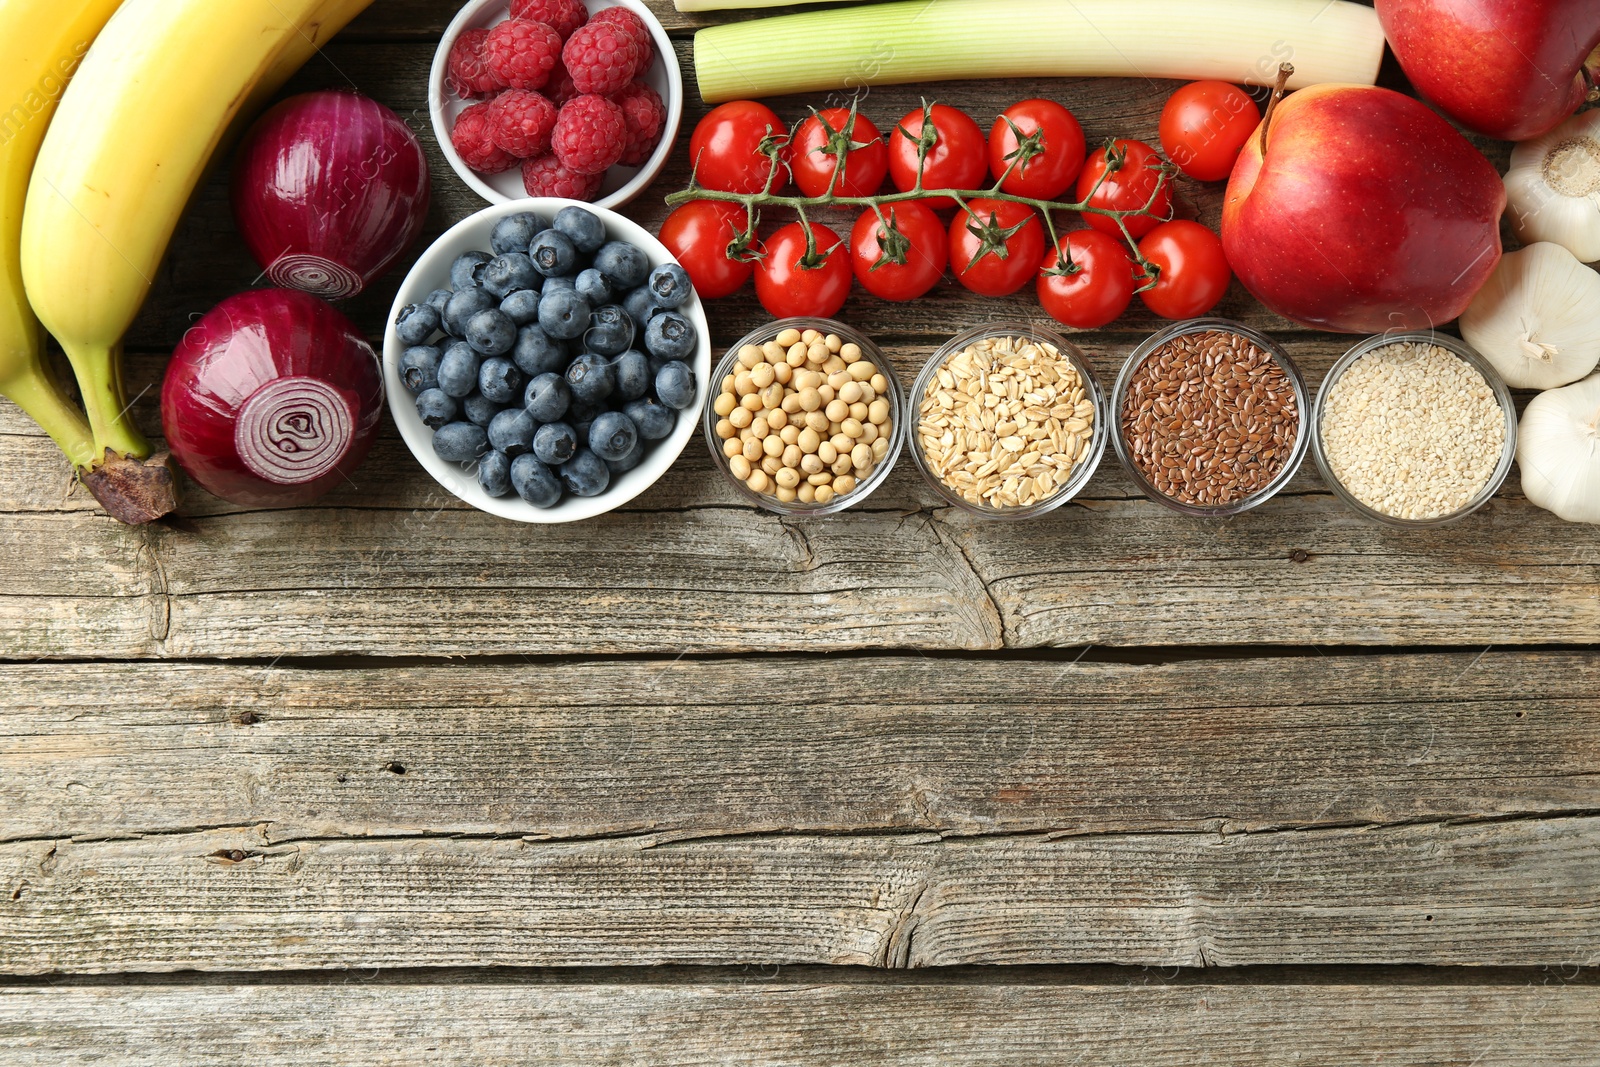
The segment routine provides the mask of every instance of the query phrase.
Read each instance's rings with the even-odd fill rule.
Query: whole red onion
[[[187,474],[208,492],[232,503],[251,506],[293,506],[311,502],[345,480],[365,458],[381,416],[384,394],[378,356],[349,319],[324,301],[291,289],[262,289],[227,298],[188,331],[170,361],[162,388],[162,423],[170,450]]]
[[[268,112],[252,128],[234,166],[232,193],[234,216],[250,251],[275,284],[333,299],[352,297],[385,273],[421,234],[429,207],[431,186],[426,158],[416,136],[391,109],[348,91],[322,91],[289,98]]]

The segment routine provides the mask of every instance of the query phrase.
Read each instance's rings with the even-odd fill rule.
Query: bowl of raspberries
[[[696,430],[710,372],[710,343],[705,315],[686,272],[646,229],[614,212],[568,199],[527,198],[488,207],[453,227],[425,251],[400,287],[385,335],[383,362],[389,408],[401,435],[418,462],[452,495],[490,514],[526,523],[560,523],[592,518],[626,503],[650,487],[670,468]]]
[[[529,197],[559,197],[615,208],[632,200],[654,179],[666,162],[682,116],[682,79],[669,38],[642,0],[470,0],[445,31],[430,74],[431,117],[441,149],[460,177],[491,204]]]

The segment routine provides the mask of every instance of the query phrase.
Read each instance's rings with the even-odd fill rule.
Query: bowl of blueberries
[[[503,518],[532,523],[574,522],[610,511],[640,495],[670,467],[695,432],[710,370],[710,345],[705,315],[685,271],[647,230],[614,212],[570,200],[533,198],[492,206],[456,224],[423,254],[400,288],[384,339],[384,370],[391,413],[409,449],[438,483],[464,502]]]

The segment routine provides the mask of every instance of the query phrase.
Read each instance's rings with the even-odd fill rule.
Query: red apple
[[[1222,236],[1228,261],[1245,287],[1272,310],[1305,324],[1343,332],[1368,333],[1436,327],[1458,317],[1498,263],[1501,253],[1498,223],[1507,201],[1497,170],[1445,120],[1415,98],[1373,86],[1322,84],[1292,93],[1270,115],[1265,156],[1259,130],[1246,144],[1231,175],[1223,209]]]
[[[1376,8],[1388,41],[1415,89],[1463,125],[1488,136],[1519,141],[1542,135],[1575,112],[1585,98],[1600,67],[1600,0],[1376,0]]]

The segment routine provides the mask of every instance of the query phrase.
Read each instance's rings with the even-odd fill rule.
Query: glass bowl
[[[1297,473],[1309,449],[1309,427],[1312,399],[1302,374],[1282,346],[1264,334],[1237,321],[1220,318],[1199,318],[1176,323],[1153,334],[1136,348],[1125,363],[1116,381],[1110,404],[1111,437],[1117,456],[1130,478],[1149,499],[1188,516],[1213,519],[1229,518],[1257,507],[1278,493]],[[1135,372],[1159,348],[1174,338],[1207,331],[1229,332],[1242,336],[1269,355],[1282,367],[1294,388],[1300,419],[1299,429],[1289,458],[1271,482],[1254,493],[1230,504],[1213,506],[1189,504],[1162,493],[1146,478],[1133,461],[1125,436],[1123,405]]]
[[[971,514],[989,519],[1020,520],[1037,517],[1060,507],[1076,496],[1090,480],[1103,458],[1107,437],[1106,396],[1084,353],[1079,348],[1051,330],[1021,321],[996,323],[970,329],[957,335],[936,351],[923,367],[906,400],[903,421],[906,425],[913,462],[931,488],[948,503]],[[1072,470],[1069,479],[1051,496],[1027,506],[999,507],[973,503],[948,485],[933,472],[917,432],[912,432],[912,427],[920,422],[920,404],[938,370],[970,345],[987,338],[1016,337],[1050,344],[1065,356],[1076,369],[1095,410],[1095,424],[1086,455]]]
[[[1482,508],[1501,488],[1509,474],[1516,454],[1518,421],[1512,394],[1492,365],[1464,342],[1453,337],[1428,331],[1373,335],[1352,347],[1333,365],[1322,383],[1312,413],[1312,445],[1316,466],[1330,489],[1350,508],[1370,521],[1397,528],[1427,528],[1454,522]],[[1390,345],[1405,343],[1429,344],[1445,348],[1482,375],[1494,393],[1505,418],[1505,440],[1499,461],[1488,482],[1466,505],[1452,513],[1428,519],[1407,519],[1383,513],[1359,500],[1332,471],[1322,434],[1322,419],[1326,400],[1333,386],[1350,367],[1368,353]]]
[[[716,467],[742,497],[764,509],[785,516],[814,516],[834,514],[860,503],[882,485],[898,459],[906,438],[903,390],[893,368],[876,345],[865,335],[845,324],[826,318],[787,318],[771,322],[753,331],[730,347],[711,373],[703,417],[703,434]],[[763,345],[790,327],[801,331],[812,329],[825,334],[835,334],[845,343],[854,343],[884,377],[888,388],[883,398],[887,400],[894,422],[888,438],[889,448],[869,476],[848,493],[835,496],[825,504],[782,501],[772,494],[756,492],[732,472],[715,429],[720,419],[713,405],[722,392],[724,379],[733,372],[740,350],[747,345]]]

